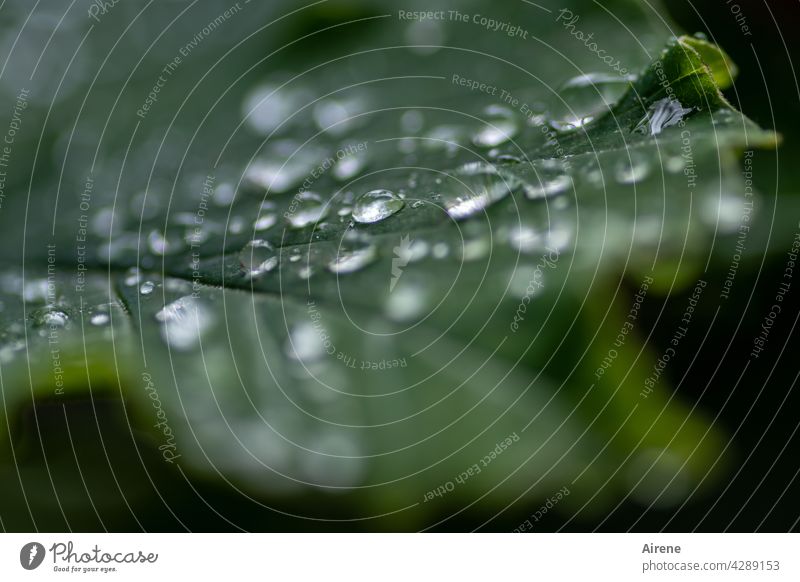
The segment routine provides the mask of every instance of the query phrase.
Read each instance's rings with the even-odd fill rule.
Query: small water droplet
[[[228,229],[231,234],[241,234],[245,229],[246,222],[243,216],[231,216],[228,226]]]
[[[326,348],[320,333],[315,329],[314,325],[308,322],[303,322],[295,326],[291,329],[285,345],[284,351],[289,358],[306,364],[315,362],[323,358],[326,352]]]
[[[322,198],[319,194],[309,191],[305,191],[298,194],[293,201],[289,208],[287,220],[293,228],[302,228],[316,223],[328,216],[330,210],[329,205],[325,204]]]
[[[245,118],[245,123],[256,132],[265,135],[270,134],[280,126],[287,128],[288,124],[284,123],[297,111],[297,104],[307,102],[308,94],[302,89],[291,88],[286,86],[282,87],[271,84],[263,84],[250,91],[245,98],[242,108],[242,113]]]
[[[449,254],[450,250],[447,244],[443,242],[440,242],[433,245],[432,250],[432,256],[437,259],[442,259],[446,258]]]
[[[360,270],[372,263],[377,259],[377,250],[375,246],[371,244],[365,244],[352,249],[340,249],[337,255],[328,265],[328,269],[335,274],[343,274],[355,272]]]
[[[161,333],[162,337],[173,349],[185,351],[198,347],[202,338],[212,326],[214,319],[213,313],[202,301],[190,295],[178,299],[167,305],[156,313],[155,317],[158,322],[162,323]]]
[[[523,184],[523,189],[527,198],[532,199],[538,199],[550,197],[567,191],[572,185],[572,178],[561,165],[553,165],[551,166],[543,166],[536,169],[535,175]]]
[[[424,126],[424,115],[418,110],[411,109],[403,113],[400,120],[400,125],[403,131],[410,134],[415,134],[422,130]]]
[[[240,253],[239,259],[241,267],[252,277],[257,277],[272,270],[277,266],[279,261],[278,256],[273,247],[269,242],[262,240],[253,240],[247,243]]]
[[[125,285],[130,287],[133,286],[138,285],[141,279],[141,274],[139,268],[135,267],[131,267],[126,273],[124,281]]]
[[[529,253],[534,251],[540,247],[541,241],[539,234],[531,227],[524,225],[517,225],[510,230],[508,237],[509,244],[515,249],[522,252]]]
[[[357,200],[354,208],[352,214],[353,219],[357,222],[367,224],[378,222],[387,218],[398,212],[403,208],[405,204],[401,198],[389,190],[381,189],[370,191],[364,194]]]
[[[263,231],[267,230],[273,226],[277,223],[277,217],[275,214],[269,213],[260,216],[255,222],[253,226],[255,231]]]
[[[640,182],[647,178],[650,173],[650,163],[644,156],[636,152],[630,152],[630,159],[624,159],[619,162],[615,169],[615,177],[618,182],[622,184],[632,184]]]
[[[139,290],[140,294],[146,296],[152,294],[155,289],[155,283],[151,281],[146,281],[140,285]]]
[[[485,112],[487,119],[483,128],[482,128],[472,136],[472,141],[476,146],[493,148],[502,144],[512,139],[519,132],[519,126],[514,112],[504,106],[494,105],[486,108]]]
[[[672,173],[679,173],[684,171],[685,165],[685,161],[681,155],[668,156],[665,162],[665,166],[668,171]]]
[[[99,312],[92,315],[90,319],[90,323],[95,326],[101,327],[107,325],[110,321],[110,315],[107,313]]]
[[[413,320],[423,313],[427,305],[425,289],[419,285],[401,281],[392,291],[389,296],[386,306],[386,313],[393,320],[401,322]]]
[[[168,237],[156,230],[152,230],[148,236],[148,247],[153,254],[161,256],[174,253],[180,250],[183,246],[183,239],[175,236]]]
[[[327,98],[316,103],[313,109],[313,118],[317,126],[322,131],[333,135],[342,136],[364,122],[364,118],[358,114],[366,109],[366,100],[363,96],[357,95],[344,98]]]
[[[49,308],[35,315],[34,316],[34,324],[41,327],[60,328],[65,328],[69,321],[69,317],[67,313],[57,308]]]
[[[332,173],[334,177],[340,181],[346,181],[355,177],[361,173],[366,164],[366,156],[353,154],[342,158],[333,168]]]
[[[460,168],[443,184],[442,203],[447,213],[456,220],[464,219],[472,216],[505,197],[520,183],[514,176],[505,176],[500,174],[496,166],[480,162],[474,162],[465,165]]]

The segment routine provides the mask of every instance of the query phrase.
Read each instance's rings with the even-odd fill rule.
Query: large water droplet
[[[292,227],[297,228],[302,228],[316,223],[328,216],[330,208],[324,202],[322,198],[319,194],[309,191],[305,191],[297,195],[289,207],[287,220]]]
[[[381,189],[377,190],[373,190],[364,194],[357,200],[352,212],[352,217],[356,222],[368,224],[377,222],[385,219],[401,210],[405,204],[401,198],[389,190]]]
[[[552,109],[552,126],[561,131],[570,131],[584,126],[598,116],[605,112],[629,89],[632,78],[618,75],[603,73],[589,73],[572,78],[563,84],[559,91],[559,99]]]
[[[278,256],[273,247],[269,242],[262,240],[254,240],[247,243],[240,253],[240,264],[245,271],[252,277],[257,277],[267,272],[271,271],[277,266],[279,261]]]

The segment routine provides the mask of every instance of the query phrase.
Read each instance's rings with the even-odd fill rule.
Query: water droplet
[[[152,294],[155,289],[155,284],[151,281],[146,281],[141,284],[139,290],[140,294],[146,296]]]
[[[277,266],[279,261],[278,256],[273,247],[269,242],[262,240],[253,240],[247,243],[240,253],[239,259],[241,267],[252,277],[257,277],[267,272],[271,271]]]
[[[367,224],[378,222],[385,219],[401,210],[405,204],[401,198],[389,190],[379,189],[365,193],[357,200],[354,208],[352,214],[353,219],[357,222]]]
[[[313,118],[319,130],[330,134],[340,136],[346,134],[357,126],[364,123],[364,117],[359,117],[360,113],[366,109],[366,99],[361,96],[354,96],[342,99],[328,98],[318,102],[313,109]]]
[[[621,160],[617,165],[615,171],[615,177],[618,182],[622,184],[632,184],[637,183],[647,178],[650,172],[650,164],[646,158],[639,153],[630,151],[630,159]]]
[[[737,229],[742,218],[744,206],[742,200],[734,196],[724,194],[720,196],[718,194],[706,199],[700,208],[705,220],[709,224],[716,225],[721,232],[729,233]]]
[[[215,187],[212,199],[217,206],[229,206],[234,200],[236,192],[233,184],[227,182],[223,182]]]
[[[685,161],[681,155],[668,156],[665,162],[665,166],[668,171],[672,173],[679,173],[684,171],[685,165]]]
[[[69,317],[67,313],[57,308],[50,308],[34,315],[34,324],[41,327],[46,326],[52,328],[65,328],[69,321]]]
[[[298,193],[289,208],[289,213],[287,219],[290,225],[295,228],[302,228],[316,223],[328,216],[330,208],[324,203],[322,198],[319,194],[308,191]]]
[[[26,302],[36,303],[45,302],[49,299],[52,300],[55,293],[55,287],[51,288],[51,286],[47,279],[36,279],[24,282],[20,281],[22,287],[21,290],[21,295]]]
[[[168,237],[156,230],[152,230],[148,236],[148,247],[153,254],[161,256],[174,253],[180,250],[183,246],[183,241],[181,237],[172,236]]]
[[[491,249],[491,237],[484,235],[467,238],[463,241],[461,249],[461,261],[471,261],[478,260],[487,256]]]
[[[403,131],[410,134],[415,134],[422,130],[424,126],[424,115],[418,110],[411,109],[403,113],[400,120],[400,125]]]
[[[189,295],[178,299],[158,311],[155,316],[156,320],[162,323],[161,333],[162,337],[172,348],[182,351],[194,349],[199,345],[202,338],[212,326],[214,318],[213,313],[202,301]]]
[[[460,144],[464,141],[465,135],[464,129],[460,127],[447,125],[442,125],[433,128],[428,133],[425,140],[423,140],[423,144],[426,149],[435,151],[444,150],[450,153],[455,154],[458,150]]]
[[[141,274],[139,268],[135,267],[131,267],[126,273],[124,281],[125,285],[130,287],[133,286],[138,285],[141,280]]]
[[[521,252],[529,253],[534,251],[540,247],[541,241],[539,234],[531,227],[524,225],[517,225],[510,230],[508,237],[509,244],[515,249]]]
[[[110,315],[107,313],[99,312],[92,315],[90,319],[90,323],[95,326],[101,327],[107,325],[110,321]]]
[[[416,318],[424,312],[427,303],[425,289],[418,285],[409,283],[403,281],[394,288],[389,296],[386,306],[386,313],[393,320],[402,322],[411,320]]]
[[[447,213],[456,220],[468,218],[483,210],[492,204],[506,197],[519,183],[517,179],[511,176],[504,176],[499,173],[496,166],[480,162],[474,162],[465,165],[460,168],[443,184],[442,203]]]
[[[450,250],[446,243],[440,242],[433,245],[432,250],[432,256],[437,259],[442,259],[446,258],[449,254]]]
[[[445,40],[445,31],[440,22],[433,20],[420,20],[410,22],[407,27],[404,35],[406,43],[411,51],[421,55],[430,55],[439,51]]]
[[[228,226],[228,229],[231,234],[240,234],[245,231],[245,226],[246,222],[243,216],[231,216]]]
[[[546,164],[536,168],[535,174],[527,181],[523,185],[523,189],[527,198],[532,199],[546,198],[567,191],[572,185],[572,179],[561,164]]]
[[[364,155],[351,154],[341,159],[333,168],[332,173],[334,177],[340,181],[347,181],[359,175],[366,165],[366,159]]]
[[[303,89],[296,89],[270,84],[265,84],[257,87],[246,95],[242,108],[242,112],[245,117],[245,123],[252,129],[261,134],[266,135],[271,133],[283,124],[283,129],[288,126],[286,122],[299,107],[299,104],[307,102],[309,96]]]
[[[255,231],[262,231],[267,230],[273,226],[277,223],[277,217],[275,214],[269,213],[260,216],[255,222],[253,226]]]
[[[691,113],[692,108],[683,108],[680,102],[676,99],[668,97],[657,101],[651,105],[643,119],[637,125],[633,130],[638,133],[649,134],[654,136],[659,134],[664,129],[675,125],[681,122],[687,114]]]
[[[598,116],[606,112],[630,87],[631,77],[602,73],[589,73],[572,78],[563,84],[559,90],[559,99],[552,109],[552,126],[559,131],[571,131],[582,127],[589,123]]]
[[[359,271],[376,260],[378,255],[376,247],[371,244],[365,244],[352,249],[340,249],[337,255],[328,265],[328,269],[335,274],[344,274]]]
[[[286,342],[284,351],[289,358],[308,364],[314,362],[323,358],[326,352],[326,347],[322,339],[322,335],[320,332],[325,332],[321,327],[319,332],[311,322],[303,322],[293,327],[290,332]]]
[[[473,135],[472,140],[476,146],[493,148],[510,140],[519,132],[519,126],[515,114],[509,109],[504,106],[494,105],[486,108],[485,113],[487,117],[485,126]]]

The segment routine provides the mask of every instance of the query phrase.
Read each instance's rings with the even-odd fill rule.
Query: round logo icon
[[[37,542],[30,542],[23,546],[20,552],[20,562],[23,568],[27,570],[33,570],[40,566],[45,557],[45,549],[43,545]]]

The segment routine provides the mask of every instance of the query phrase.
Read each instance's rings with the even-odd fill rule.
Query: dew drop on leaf
[[[268,213],[260,216],[255,222],[253,226],[255,231],[263,231],[267,230],[273,226],[277,223],[277,216],[272,213]]]
[[[252,277],[257,277],[265,273],[273,270],[278,264],[278,256],[270,242],[258,239],[247,243],[240,253],[239,258],[241,267]]]
[[[376,260],[378,256],[375,245],[367,243],[350,250],[344,249],[340,249],[337,255],[328,265],[328,269],[335,274],[344,274],[359,271]]]
[[[648,160],[635,152],[630,152],[629,159],[620,160],[615,169],[615,179],[621,184],[634,184],[640,182],[649,176],[651,167]]]
[[[462,166],[442,184],[441,200],[446,211],[454,220],[460,220],[468,218],[485,209],[494,203],[506,197],[519,182],[515,177],[500,175],[496,166],[481,162],[474,162]]]
[[[155,318],[162,324],[161,333],[163,340],[176,350],[187,351],[199,346],[202,337],[212,326],[214,318],[212,313],[206,305],[190,295],[178,299],[167,305],[156,313]]]
[[[571,131],[584,126],[599,115],[607,111],[628,89],[631,81],[630,77],[606,73],[590,73],[577,76],[565,82],[559,89],[557,102],[552,109],[552,126],[559,131]]]
[[[472,141],[476,146],[481,147],[493,148],[506,142],[515,137],[519,130],[519,125],[516,119],[514,112],[506,107],[498,105],[494,105],[486,108],[485,113],[487,117],[484,126],[472,136]]]
[[[287,219],[290,225],[294,228],[303,228],[316,223],[328,216],[330,210],[328,205],[324,203],[322,198],[319,194],[309,191],[298,193],[289,208]]]
[[[357,222],[367,224],[378,222],[387,218],[400,211],[405,205],[404,201],[397,195],[391,191],[383,189],[379,189],[370,191],[364,194],[357,200],[352,212],[352,218]]]

